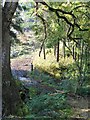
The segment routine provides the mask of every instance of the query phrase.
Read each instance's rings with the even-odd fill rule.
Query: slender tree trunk
[[[75,50],[74,45],[72,49],[73,53],[72,51],[73,55],[73,60],[75,57]]]
[[[45,45],[43,45],[43,51],[44,59],[46,59],[45,47]]]
[[[57,48],[57,62],[59,62],[59,41],[58,39]]]
[[[80,56],[78,52],[78,56],[77,60],[78,58],[78,62],[79,64],[79,60]]]
[[[54,46],[54,55],[56,58],[56,43]]]
[[[77,59],[77,52],[75,52],[75,62]]]
[[[73,58],[76,62],[77,58],[76,46],[73,46],[72,50],[73,56]]]
[[[84,42],[82,40],[81,47],[81,52],[80,65],[80,72],[79,70],[80,74],[80,80],[79,80],[81,87],[83,83],[83,75],[82,77],[83,71],[83,52]]]
[[[65,59],[66,54],[65,56],[65,43],[64,42],[66,41],[63,41],[63,56]]]
[[[87,61],[88,55],[88,47],[86,45],[85,52],[85,56],[86,60],[85,58],[86,62],[86,66],[87,64],[88,59]]]

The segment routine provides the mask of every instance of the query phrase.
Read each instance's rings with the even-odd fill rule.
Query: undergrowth
[[[44,94],[42,95],[41,95],[33,97],[33,98],[28,105],[32,114],[35,116],[40,117],[38,116],[42,116],[42,118],[46,116],[46,117],[57,118],[63,118],[70,117],[71,113],[72,115],[71,107],[67,104],[66,99],[66,98],[65,94],[61,95],[63,94]]]
[[[26,119],[30,118],[32,119],[36,119],[45,120],[43,119],[52,120],[67,120],[72,116],[73,112],[72,106],[69,105],[67,101],[67,98],[68,94],[66,93],[72,93],[84,96],[89,94],[90,86],[87,86],[87,82],[77,90],[78,84],[78,72],[77,67],[74,61],[71,56],[65,58],[65,60],[61,55],[60,58],[60,62],[57,63],[55,58],[51,51],[48,55],[47,53],[47,59],[45,60],[44,61],[43,56],[39,57],[38,56],[38,52],[34,53],[34,59],[33,63],[34,67],[34,70],[30,72],[28,72],[28,77],[29,75],[30,79],[37,81],[38,85],[29,87],[28,86],[30,99],[26,101],[27,102],[20,105],[17,111],[18,115],[23,116],[25,116]],[[17,86],[21,86],[21,84],[17,82]]]

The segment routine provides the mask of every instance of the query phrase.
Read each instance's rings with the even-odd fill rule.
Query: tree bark
[[[9,36],[10,29],[10,25],[12,18],[17,6],[17,2],[6,2],[2,12],[2,91],[3,107],[3,115],[6,115],[15,114],[15,110],[18,99],[19,101],[19,96],[17,87],[14,80],[12,78],[10,64],[10,34]]]

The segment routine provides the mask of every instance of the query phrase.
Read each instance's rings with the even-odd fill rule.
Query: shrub
[[[84,86],[80,87],[77,91],[77,95],[78,94],[82,96],[89,96],[90,94],[90,86]]]
[[[43,95],[37,96],[33,98],[29,104],[29,106],[31,113],[36,114],[38,116],[48,116],[54,118],[55,116],[55,118],[59,117],[63,117],[67,115],[68,117],[70,112],[71,114],[71,107],[67,104],[66,99],[66,98],[65,94],[61,95],[63,94],[45,94]]]

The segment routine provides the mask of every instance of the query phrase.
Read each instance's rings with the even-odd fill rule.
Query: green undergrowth
[[[60,119],[63,120],[69,118],[73,112],[72,113],[72,109],[71,107],[67,102],[67,93],[61,93],[53,92],[52,90],[47,92],[47,93],[42,92],[43,88],[32,86],[31,87],[27,87],[29,90],[29,94],[30,98],[29,100],[28,98],[26,103],[23,102],[17,106],[17,116],[24,117],[26,118],[24,119],[38,119],[42,120],[46,119],[48,120],[52,119],[50,120],[56,119],[56,120]],[[53,88],[57,88],[57,86],[54,81],[56,80],[52,77],[44,73],[41,75],[41,79],[42,77],[43,79],[42,84],[44,85],[48,85],[46,86],[45,87],[49,86],[50,83],[46,82],[49,80],[52,80],[53,82],[52,84]],[[17,80],[16,79],[16,83],[19,88],[19,89],[23,89],[22,83]],[[31,73],[32,77],[36,77],[33,74],[35,73]],[[45,75],[46,78],[45,79],[43,78]],[[39,73],[36,75],[40,75]],[[38,77],[37,81],[39,79]],[[52,81],[48,81],[50,82]]]
[[[34,69],[34,71],[30,72],[29,75],[31,78],[37,81],[42,83],[42,84],[50,86],[55,87],[57,86],[55,81],[57,81],[54,77],[43,71],[41,71],[38,69]]]
[[[52,87],[58,90],[62,90],[63,91],[64,90],[66,92],[75,92],[76,90],[77,82],[73,80],[69,80],[67,79],[63,80],[54,78],[54,77],[49,74],[45,72],[42,72],[37,69],[36,69],[30,73],[29,74],[30,77],[38,82],[39,82],[43,85],[48,85],[46,86]]]
[[[84,85],[78,88],[78,70],[76,64],[73,60],[71,56],[64,59],[65,58],[60,57],[60,62],[57,63],[54,56],[53,57],[52,53],[49,53],[49,55],[47,55],[47,59],[45,61],[42,56],[40,57],[39,57],[36,55],[33,62],[34,66],[34,70],[31,72],[29,72],[29,75],[32,80],[34,79],[35,80],[41,85],[43,85],[43,88],[39,86],[37,87],[30,87],[31,99],[31,101],[27,103],[29,107],[33,118],[42,116],[42,118],[46,117],[47,119],[54,119],[67,120],[74,114],[73,107],[68,104],[67,101],[68,93],[70,93],[72,95],[79,95],[84,97],[88,95],[90,90],[90,86],[86,86],[88,85],[88,81],[84,82]],[[48,91],[46,93],[45,91],[48,87]],[[53,89],[55,90],[57,91],[53,91]],[[49,117],[51,117],[51,118],[47,118]],[[44,88],[44,93],[43,91]],[[31,116],[26,116],[29,117]]]
[[[72,80],[64,80],[60,81],[56,79],[52,76],[48,74],[45,72],[40,71],[37,69],[33,69],[35,70],[29,73],[29,74],[31,78],[41,83],[39,84],[44,86],[42,87],[38,86],[32,86],[28,87],[29,91],[29,93],[30,99],[26,101],[28,102],[22,104],[18,109],[18,116],[26,117],[24,118],[27,119],[36,119],[45,120],[43,119],[50,120],[59,120],[57,119],[64,120],[69,120],[69,119],[74,113],[72,106],[69,105],[67,101],[68,94],[66,93],[74,93],[75,89],[75,86],[76,82]],[[84,96],[89,89],[89,86],[88,86],[86,91],[86,87],[82,88],[81,87],[78,91],[78,94],[85,93]],[[17,85],[21,87],[21,83],[17,81]],[[47,87],[50,87],[46,93],[45,90],[47,90]],[[55,93],[53,90],[53,89],[57,90]],[[63,92],[64,93],[60,93],[62,90]],[[52,90],[51,88],[52,86]],[[57,91],[61,91],[59,92]]]
[[[83,86],[77,90],[77,94],[78,94],[84,97],[85,96],[89,97],[90,93],[90,85],[86,85],[88,86]]]
[[[33,113],[33,115],[38,117],[42,116],[42,118],[46,117],[47,119],[48,117],[55,118],[59,118],[59,117],[63,118],[70,117],[70,116],[72,113],[71,107],[67,104],[66,99],[66,98],[65,94],[61,95],[63,94],[58,94],[52,93],[54,94],[44,94],[37,96],[33,97],[32,99],[28,104],[28,105],[30,109],[32,115]],[[27,117],[29,117],[28,115]]]

